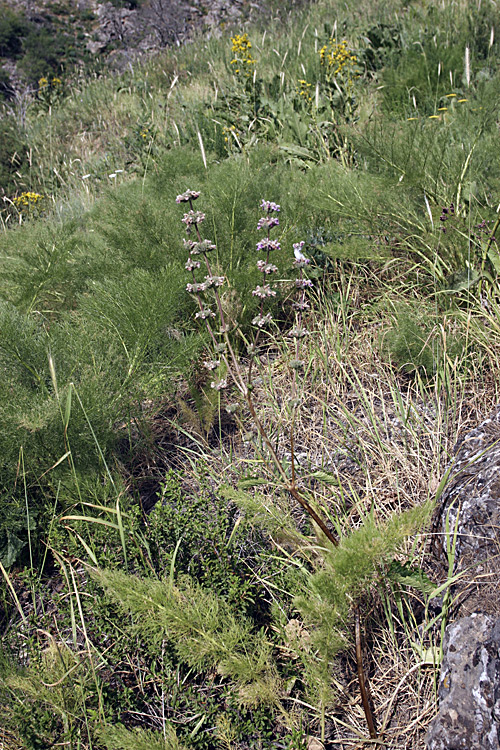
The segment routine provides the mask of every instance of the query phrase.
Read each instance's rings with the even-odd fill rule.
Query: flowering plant
[[[253,75],[254,67],[257,61],[253,58],[251,51],[252,45],[247,33],[241,34],[243,35],[237,34],[231,38],[233,59],[230,61],[236,75],[242,74],[248,77]]]
[[[271,253],[281,249],[281,244],[277,239],[271,238],[271,231],[279,225],[280,206],[274,202],[262,199],[260,206],[263,213],[257,224],[257,230],[265,230],[265,237],[256,243],[256,250],[265,256],[257,260],[257,268],[264,280],[251,293],[260,301],[258,314],[251,321],[256,330],[253,341],[248,347],[250,362],[245,371],[232,345],[221,299],[220,290],[226,280],[224,276],[215,274],[209,259],[209,253],[216,248],[210,240],[202,238],[200,227],[205,219],[205,213],[194,209],[194,201],[200,197],[199,191],[187,190],[176,198],[176,203],[186,203],[189,207],[182,219],[189,235],[194,234],[196,238],[183,241],[188,254],[185,267],[192,277],[185,290],[196,299],[198,310],[194,316],[205,326],[211,342],[212,352],[204,361],[204,367],[215,375],[210,385],[217,392],[227,388],[230,380],[245,400],[251,416],[287,491],[312,518],[332,544],[336,545],[336,539],[325,521],[296,487],[293,451],[292,456],[292,477],[288,475],[257,413],[252,396],[254,384],[252,380],[252,367],[262,331],[273,324],[272,313],[265,308],[267,300],[276,296],[276,289],[268,279],[279,270],[271,261]],[[303,318],[304,312],[310,307],[305,295],[313,283],[302,273],[311,261],[303,254],[304,241],[294,245],[294,265],[300,272],[294,283],[300,295],[293,305],[296,315],[295,325],[289,333],[295,340],[295,359],[292,364],[296,389],[299,365],[300,342],[307,334]],[[207,272],[202,282],[197,275],[203,264]],[[214,328],[214,321],[218,317],[219,329]]]
[[[195,316],[206,327],[212,347],[212,352],[204,361],[204,367],[214,375],[210,387],[218,392],[228,388],[230,379],[246,403],[250,415],[280,477],[283,489],[297,502],[319,528],[333,548],[337,546],[337,539],[321,514],[316,510],[315,503],[298,488],[296,484],[293,428],[295,411],[300,402],[298,379],[304,363],[300,358],[301,343],[309,333],[305,325],[304,315],[309,308],[307,293],[314,283],[303,273],[310,263],[310,259],[303,252],[305,245],[303,241],[293,244],[294,258],[293,265],[299,271],[294,283],[299,295],[292,304],[295,315],[295,323],[288,335],[294,339],[294,358],[290,364],[293,371],[294,397],[291,402],[292,410],[292,426],[290,432],[291,462],[291,474],[280,459],[265,427],[259,417],[253,399],[252,367],[256,357],[260,337],[263,331],[274,323],[271,313],[265,309],[266,300],[276,297],[276,290],[267,279],[279,269],[270,261],[271,253],[281,248],[280,242],[270,236],[272,230],[279,225],[280,206],[272,201],[262,200],[260,206],[263,213],[257,224],[257,230],[265,230],[267,235],[256,244],[257,252],[265,254],[257,262],[257,269],[263,276],[263,282],[257,285],[251,294],[260,300],[259,313],[251,320],[256,329],[253,341],[247,348],[250,359],[248,366],[243,367],[232,345],[225,317],[219,289],[226,281],[224,276],[214,274],[208,255],[215,248],[214,244],[201,236],[200,226],[205,218],[205,213],[193,209],[193,202],[199,198],[199,191],[188,190],[176,198],[178,203],[188,203],[189,207],[182,220],[188,234],[194,232],[196,239],[183,240],[188,256],[185,267],[191,274],[192,281],[187,284],[186,289],[197,301],[198,311]],[[377,736],[369,702],[361,653],[361,641],[359,623],[359,608],[356,612],[356,650],[359,686],[365,713],[372,738]],[[201,282],[196,275],[204,263],[208,273]],[[235,414],[239,404],[230,404],[227,408],[228,413]],[[219,330],[215,330],[213,322],[218,317],[220,324]]]

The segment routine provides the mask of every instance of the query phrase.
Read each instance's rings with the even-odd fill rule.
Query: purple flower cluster
[[[263,199],[260,204],[260,208],[267,213],[271,213],[272,212],[276,213],[280,212],[281,206],[273,202],[269,201],[267,201]]]
[[[295,393],[298,393],[298,383],[299,371],[303,370],[304,363],[299,357],[302,340],[310,334],[303,323],[304,314],[310,307],[306,297],[306,289],[313,287],[313,282],[304,276],[303,269],[310,264],[310,259],[304,255],[303,250],[305,244],[304,240],[293,244],[294,256],[293,265],[299,269],[299,276],[295,280],[295,286],[300,291],[297,299],[291,304],[295,312],[295,326],[289,331],[289,335],[295,340],[295,357],[291,362],[290,366],[294,372],[294,383]]]
[[[185,249],[192,255],[198,255],[207,253],[212,251],[216,249],[216,245],[210,242],[210,240],[204,239],[205,240],[195,241],[183,239]],[[185,220],[187,213],[182,221],[186,221]],[[206,215],[202,214],[203,218]],[[189,213],[195,213],[194,211]]]
[[[203,364],[206,369],[211,371],[216,369],[218,368],[220,364],[220,360],[208,360],[203,362]]]
[[[270,262],[270,252],[281,250],[281,245],[279,241],[270,238],[270,230],[279,225],[279,221],[277,217],[272,215],[280,212],[280,205],[263,199],[260,204],[260,207],[265,214],[258,222],[257,229],[265,229],[267,236],[258,242],[256,246],[258,252],[265,252],[266,258],[257,260],[257,267],[264,277],[276,272],[278,270],[276,266]],[[259,314],[252,321],[253,325],[262,328],[273,321],[270,313],[264,314],[264,309],[263,304],[265,299],[276,296],[276,291],[271,287],[269,283],[265,283],[258,285],[252,292],[253,296],[258,297],[261,301]]]
[[[215,314],[210,308],[206,307],[202,307],[195,315],[196,320],[197,319],[206,320],[209,318],[215,318]]]
[[[220,379],[216,381],[212,381],[211,384],[211,388],[216,389],[214,390],[219,391],[227,387],[227,380],[225,377],[224,379]]]
[[[225,280],[225,276],[205,276],[205,281],[201,283],[188,283],[186,286],[186,290],[188,293],[198,295],[205,292],[212,287],[216,288],[222,286]]]
[[[260,219],[257,225],[257,229],[270,229],[274,227],[279,225],[279,221],[277,217],[269,216],[265,216]]]
[[[267,324],[272,322],[272,317],[270,313],[265,314],[267,315],[260,314],[255,317],[252,321],[252,324],[258,326],[256,327],[262,328]]]
[[[279,269],[274,264],[268,263],[264,260],[261,259],[257,261],[257,266],[258,270],[265,274],[269,274],[274,273]]]
[[[290,336],[295,337],[293,338],[299,339],[309,335],[309,332],[304,327],[297,325],[297,326],[290,330]]]
[[[313,287],[313,282],[309,279],[303,278],[299,278],[295,280],[295,284],[298,289],[304,289]]]
[[[226,277],[222,276],[206,275],[204,284],[207,289],[212,287],[217,288],[223,285]]]
[[[188,234],[192,226],[196,226],[204,221],[205,217],[205,213],[198,211],[191,210],[185,214],[182,220],[182,222],[186,224],[186,230]]]
[[[252,294],[263,299],[276,296],[276,291],[271,288],[269,284],[266,284],[262,286],[258,285],[255,290],[253,290]]]
[[[220,308],[217,292],[218,287],[222,286],[225,280],[224,276],[213,275],[207,254],[217,248],[209,239],[202,239],[198,226],[205,218],[205,214],[200,211],[193,211],[191,202],[199,197],[200,191],[188,190],[184,193],[177,196],[176,203],[188,202],[191,208],[183,217],[182,221],[186,226],[186,232],[189,233],[193,225],[196,231],[196,239],[183,239],[185,249],[189,254],[185,267],[192,275],[192,281],[186,285],[186,291],[198,299],[199,310],[194,317],[206,321],[210,318],[216,317],[214,312],[202,302],[201,295],[209,289],[214,288],[217,303]],[[195,271],[201,268],[202,261],[192,256],[203,256],[208,273],[205,277],[203,282],[198,282],[195,275]]]
[[[194,269],[199,269],[201,266],[201,262],[196,260],[194,260],[190,257],[189,257],[185,265],[185,269],[189,271],[194,271]]]
[[[301,268],[306,266],[310,264],[310,260],[302,253],[302,249],[306,243],[302,240],[301,242],[293,244],[294,254],[295,258],[294,263],[295,266]]]
[[[305,300],[301,300],[292,303],[292,309],[293,309],[297,311],[306,311],[306,310],[310,309],[310,307],[309,303]]]
[[[205,284],[201,283],[188,283],[186,286],[186,291],[191,294],[198,294],[203,292],[207,290]]]
[[[450,207],[443,207],[442,212],[439,218],[442,223],[440,228],[443,233],[446,233],[446,228],[444,225],[449,219],[453,219],[456,215],[456,211],[455,208],[454,203],[450,203]],[[458,212],[461,212],[462,206],[460,203],[457,208]]]
[[[176,203],[191,202],[189,201],[195,200],[199,197],[200,191],[187,190],[182,194],[178,195],[176,199]]]
[[[280,242],[276,240],[272,240],[269,238],[265,238],[257,243],[256,247],[258,251],[266,251],[280,250],[281,248]]]
[[[214,354],[203,362],[205,368],[210,371],[217,371],[221,366],[222,359],[227,369],[228,363],[225,354],[226,344],[217,342],[211,319],[216,318],[216,313],[206,303],[203,294],[212,289],[212,297],[215,302],[221,325],[220,335],[227,331],[219,290],[225,281],[225,276],[214,274],[207,254],[216,249],[216,245],[201,236],[199,225],[205,218],[205,213],[193,210],[192,201],[199,197],[200,191],[188,190],[176,198],[176,203],[188,203],[190,210],[184,214],[182,221],[186,226],[186,232],[189,236],[194,227],[194,239],[184,239],[184,246],[188,256],[185,267],[191,274],[192,280],[186,286],[186,291],[195,297],[199,308],[194,318],[203,321],[212,340]],[[227,386],[227,378],[219,378],[211,382],[211,387],[218,392]],[[202,262],[206,268],[207,274],[202,282],[197,280],[195,272],[202,267]],[[221,359],[216,356],[222,354]],[[200,256],[199,260],[196,256]]]

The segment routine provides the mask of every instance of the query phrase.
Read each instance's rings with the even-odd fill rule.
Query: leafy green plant
[[[64,42],[64,96],[47,89],[7,102],[4,119],[21,145],[6,145],[5,183],[10,201],[30,192],[45,196],[39,216],[18,210],[6,199],[0,245],[0,346],[2,643],[19,665],[38,664],[46,644],[61,643],[83,664],[62,681],[69,708],[86,665],[94,668],[83,705],[68,716],[70,737],[65,736],[64,715],[34,696],[29,684],[0,689],[0,709],[14,738],[19,727],[28,748],[64,742],[86,747],[181,744],[194,750],[304,748],[316,734],[334,742],[355,742],[364,729],[357,699],[338,702],[337,689],[352,694],[353,660],[370,672],[374,727],[382,742],[421,745],[438,660],[442,616],[431,613],[428,594],[424,577],[436,574],[421,527],[461,426],[499,401],[494,377],[500,360],[496,242],[500,170],[496,161],[498,58],[494,11],[487,7],[404,5],[397,0],[388,17],[386,4],[309,4],[287,21],[236,31],[249,40],[231,65],[229,32],[180,47],[112,76],[70,78],[74,51]],[[173,197],[193,184],[202,191],[212,272],[188,278]],[[218,322],[211,327],[221,351],[210,351],[211,333],[193,322],[199,299],[184,293],[185,283],[205,285],[205,275],[227,278],[219,289],[229,346]],[[281,243],[271,258],[255,256],[257,205],[264,194],[281,204],[280,226],[264,239]],[[266,658],[273,701],[255,706],[264,673],[250,657],[246,666],[257,679],[247,683],[241,666],[245,639]],[[245,392],[232,387],[230,345],[262,429],[255,428]],[[335,539],[331,542],[289,494],[293,484]],[[201,607],[189,619],[201,626],[197,639],[176,616],[192,598]],[[204,637],[219,649],[197,659],[178,648],[177,630],[196,653]],[[103,589],[85,565],[120,575]],[[254,266],[257,258],[280,269],[278,283]],[[205,628],[203,610],[221,613],[215,627]],[[241,635],[225,648],[223,624]],[[217,303],[206,288],[202,302],[217,313]],[[227,668],[233,647],[238,669]],[[336,70],[346,54],[358,58]]]
[[[186,203],[190,206],[183,218],[188,235],[194,234],[194,239],[185,240],[185,247],[189,254],[186,267],[193,277],[185,289],[196,298],[198,309],[196,316],[208,331],[213,348],[204,367],[218,374],[210,386],[217,391],[227,388],[229,374],[236,388],[245,400],[260,437],[270,455],[272,465],[284,488],[303,509],[322,535],[339,555],[337,539],[317,509],[315,501],[297,489],[294,451],[293,414],[291,440],[292,448],[290,474],[278,456],[267,431],[258,417],[253,399],[252,365],[258,351],[258,344],[262,330],[273,322],[271,315],[265,312],[264,301],[276,295],[276,290],[267,280],[278,269],[271,261],[271,252],[280,249],[280,242],[270,238],[270,231],[280,223],[276,215],[280,210],[280,205],[264,200],[260,203],[264,214],[256,228],[266,230],[267,236],[257,244],[257,250],[265,255],[257,263],[258,270],[264,275],[264,282],[253,291],[253,296],[260,298],[259,312],[252,321],[257,330],[247,347],[251,358],[247,373],[243,371],[231,342],[219,288],[225,283],[225,278],[214,272],[209,256],[217,246],[201,237],[200,226],[205,219],[205,213],[194,209],[193,202],[199,198],[200,192],[189,190],[177,197],[177,203]],[[329,645],[333,641],[333,652],[325,651],[318,663],[319,673],[311,667],[313,661],[307,660],[307,667],[316,686],[314,703],[319,704],[322,717],[322,739],[325,735],[324,710],[331,699],[328,688],[328,671],[332,656],[341,647],[334,634],[338,631],[337,621],[346,619],[347,605],[356,595],[343,589],[337,602],[330,601],[331,618],[322,637]],[[314,284],[303,274],[310,261],[302,252],[304,242],[294,244],[295,264],[299,275],[294,284],[300,292],[298,301],[294,303],[295,325],[291,332],[295,342],[294,358],[291,364],[294,373],[292,409],[294,413],[300,402],[300,388],[298,375],[305,363],[299,359],[302,338],[308,333],[303,324],[304,314],[310,308],[304,292]],[[347,557],[353,579],[350,583],[346,570],[341,580],[349,589],[361,591],[366,584],[359,563],[362,557],[368,565],[367,580],[373,575],[374,561],[370,562],[362,542],[357,543],[355,534],[348,537],[354,555],[359,555],[359,562],[354,564],[348,552]],[[376,737],[376,731],[367,697],[362,663],[357,662],[363,704],[372,737]],[[330,573],[323,571],[320,578],[335,591],[338,563]],[[375,544],[371,536],[368,545],[373,550],[378,564],[384,563],[384,548]],[[402,537],[387,532],[386,538],[392,553],[401,543]],[[202,262],[208,272],[204,282],[198,282]],[[214,329],[211,320],[219,316],[220,331]],[[363,534],[371,534],[368,520],[363,528]],[[417,514],[421,522],[427,516],[425,511]],[[215,312],[207,300],[209,294],[213,299]],[[401,519],[397,519],[395,528],[405,524]],[[316,586],[312,577],[311,586]]]

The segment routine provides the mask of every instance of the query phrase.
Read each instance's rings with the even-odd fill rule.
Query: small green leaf
[[[310,150],[304,147],[299,146],[291,143],[284,143],[280,145],[280,149],[284,151],[289,155],[312,161],[316,163],[318,160],[317,156]]]
[[[447,281],[447,287],[442,291],[446,294],[450,294],[457,293],[468,290],[477,284],[481,278],[481,274],[473,268],[468,268],[453,276],[450,281]]]
[[[492,246],[489,250],[487,256],[493,268],[498,275],[500,275],[500,255],[496,246],[494,247]]]
[[[421,569],[408,563],[403,564],[394,559],[389,566],[387,573],[390,580],[398,584],[410,586],[424,593],[431,593],[435,591],[436,586]]]
[[[330,473],[325,471],[317,470],[311,474],[311,477],[327,485],[332,485],[339,486],[339,481],[336,476]]]
[[[0,548],[0,560],[5,568],[9,568],[14,564],[23,548],[26,546],[26,542],[20,539],[8,529],[7,531],[7,541]]]
[[[248,477],[239,481],[237,486],[241,489],[245,489],[251,487],[267,484],[267,480],[261,477]]]
[[[69,423],[71,413],[72,397],[72,390],[74,384],[70,383],[68,393],[66,399],[65,409],[64,416],[64,427],[65,431],[67,430]]]
[[[439,646],[431,646],[427,648],[416,642],[411,641],[412,648],[419,658],[422,664],[432,666],[439,666],[441,662],[441,652]]]

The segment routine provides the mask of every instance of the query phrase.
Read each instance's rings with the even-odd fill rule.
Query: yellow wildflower
[[[357,58],[348,48],[346,39],[338,43],[335,38],[319,50],[320,64],[336,76],[346,76],[348,80],[351,80],[353,72],[357,62]]]
[[[252,57],[251,51],[252,45],[247,34],[241,35],[238,34],[231,38],[233,58],[230,64],[239,66],[234,71],[237,75],[242,71],[248,76],[252,75],[253,71],[252,68],[258,61]]]
[[[45,196],[31,191],[27,191],[16,197],[12,201],[16,208],[20,211],[24,209],[30,209],[39,204],[43,200]]]

